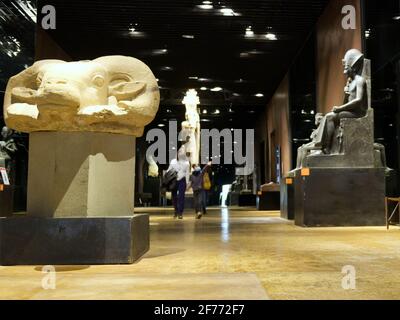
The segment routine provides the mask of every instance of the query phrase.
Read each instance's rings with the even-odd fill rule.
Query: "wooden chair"
[[[396,211],[398,211],[399,217],[399,224],[400,222],[400,197],[386,197],[385,200],[385,208],[386,224],[388,231],[391,222],[393,218],[396,213]],[[388,207],[390,202],[393,202],[397,204],[389,217],[388,211]]]

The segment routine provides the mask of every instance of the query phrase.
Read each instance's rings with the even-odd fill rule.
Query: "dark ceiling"
[[[180,106],[185,91],[190,88],[198,89],[202,107],[210,107],[206,117],[212,118],[217,107],[221,113],[215,116],[225,115],[243,121],[243,110],[248,118],[257,114],[261,106],[265,106],[269,98],[275,90],[299,48],[315,24],[327,1],[315,0],[265,0],[227,1],[177,0],[169,1],[153,0],[111,1],[101,0],[95,1],[73,0],[67,1],[47,0],[38,2],[38,8],[45,4],[51,4],[55,6],[57,14],[56,30],[49,32],[59,45],[74,59],[90,59],[103,55],[119,54],[135,56],[148,64],[158,78],[162,94],[161,108],[158,118],[163,119],[177,116],[176,108]],[[255,35],[246,37],[245,32],[250,25]],[[277,40],[268,40],[266,33],[275,34]],[[210,91],[219,86],[222,91]],[[201,87],[208,88],[202,92]]]

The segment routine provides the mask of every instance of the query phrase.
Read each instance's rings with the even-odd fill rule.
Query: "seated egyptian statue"
[[[159,91],[156,79],[151,70],[141,61],[132,57],[120,56],[104,56],[91,61],[66,62],[59,60],[45,60],[39,61],[10,79],[7,86],[4,103],[4,118],[7,126],[21,132],[50,131],[80,131],[103,132],[139,136],[143,134],[144,127],[154,119],[158,109],[160,98]]]
[[[370,61],[364,58],[364,55],[358,49],[351,49],[345,55],[343,61],[344,73],[348,78],[346,86],[344,90],[345,95],[343,105],[333,107],[331,112],[325,115],[322,119],[315,133],[311,146],[306,145],[302,147],[298,167],[385,167],[384,147],[374,144],[374,115],[373,110],[370,105]],[[315,152],[309,152],[310,148]]]

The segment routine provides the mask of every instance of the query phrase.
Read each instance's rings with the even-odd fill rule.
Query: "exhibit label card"
[[[10,185],[10,183],[6,169],[7,168],[1,167],[0,168],[1,175],[4,185]]]

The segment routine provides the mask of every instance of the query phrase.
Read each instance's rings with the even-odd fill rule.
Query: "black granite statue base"
[[[292,178],[285,178],[287,179],[282,179],[280,187],[281,192],[280,193],[280,206],[281,218],[289,220],[294,220],[295,215],[294,200],[294,183],[293,185],[294,179]]]
[[[103,218],[99,217],[67,218],[42,218],[22,217],[0,218],[0,265],[72,265],[95,264],[130,264],[136,261],[149,250],[149,215],[135,215],[127,217],[111,217]]]
[[[310,168],[308,176],[301,176],[301,170],[296,170],[295,185],[295,222],[296,226],[317,227],[346,226],[385,226],[385,168]]]

